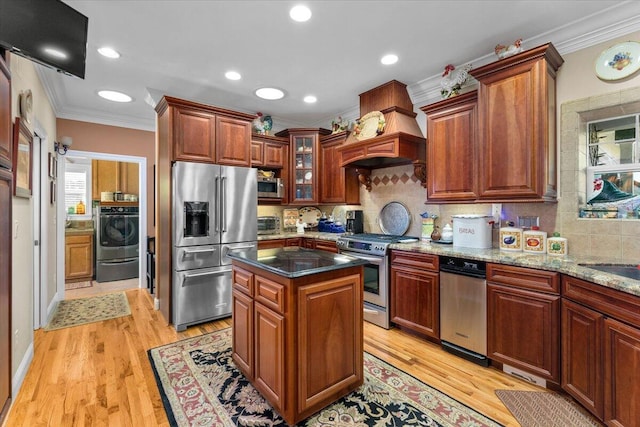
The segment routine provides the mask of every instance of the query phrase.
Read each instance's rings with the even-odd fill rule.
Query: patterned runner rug
[[[92,281],[88,280],[90,281],[85,281],[69,283],[65,283],[65,290],[69,290],[85,288],[92,287],[93,285]]]
[[[568,397],[552,392],[517,391],[507,390],[496,390],[496,394],[523,427],[598,427],[603,425],[583,408]]]
[[[60,301],[57,306],[50,322],[44,330],[53,330],[85,324],[119,317],[126,316],[131,314],[130,307],[126,296],[124,292],[119,292],[85,298],[66,300]]]
[[[231,359],[231,328],[196,337],[148,350],[149,357],[169,421],[172,426],[288,426],[280,416],[238,370]],[[364,383],[361,387],[298,424],[298,426],[352,426],[356,427],[377,426],[455,426],[492,427],[500,425],[450,397],[369,354],[364,352]]]

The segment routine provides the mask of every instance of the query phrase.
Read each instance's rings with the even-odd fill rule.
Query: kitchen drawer
[[[316,239],[315,242],[315,249],[338,253],[338,250],[335,242]]]
[[[439,269],[439,257],[436,255],[413,252],[400,251],[392,250],[391,255],[391,265],[404,265],[437,272]]]
[[[258,276],[256,280],[255,300],[277,312],[282,314],[285,310],[285,288],[283,285]]]
[[[488,282],[496,283],[519,288],[532,290],[559,295],[560,291],[560,274],[555,272],[511,266],[507,265],[487,263],[487,271],[486,278]]]
[[[242,292],[250,296],[253,296],[253,280],[254,276],[251,272],[244,270],[238,267],[234,267],[233,272],[233,288]]]

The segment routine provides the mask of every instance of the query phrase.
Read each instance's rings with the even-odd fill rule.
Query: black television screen
[[[0,0],[0,45],[7,50],[53,68],[61,72],[84,78],[86,57],[88,18],[59,0]]]

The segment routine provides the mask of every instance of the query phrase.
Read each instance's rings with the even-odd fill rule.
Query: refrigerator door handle
[[[221,187],[220,182],[220,177],[217,176],[215,179],[215,195],[217,199],[217,201],[215,204],[215,230],[217,233],[221,231],[220,224],[221,207],[220,188]]]
[[[221,232],[227,232],[226,225],[227,222],[226,219],[227,214],[226,209],[226,195],[227,193],[226,188],[227,182],[227,178],[223,176],[221,179],[221,196],[220,198],[222,207],[221,208],[222,213],[220,218],[221,226]]]

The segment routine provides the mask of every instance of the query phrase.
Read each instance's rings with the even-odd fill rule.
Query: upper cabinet
[[[101,192],[113,192],[117,191],[128,194],[139,195],[139,167],[137,163],[122,162],[103,160],[92,160],[92,200],[101,200]]]
[[[165,96],[155,108],[160,116],[169,111],[170,122],[168,127],[164,129],[168,133],[166,137],[171,140],[171,160],[213,163],[234,166],[244,166],[249,167],[251,163],[251,121],[254,117],[250,115],[231,111]]]
[[[251,166],[255,167],[259,167],[267,169],[281,169],[288,166],[288,151],[289,139],[266,135],[252,134],[251,139]]]
[[[564,61],[553,45],[549,43],[470,71],[471,75],[478,80],[478,111],[479,125],[478,142],[479,178],[478,183],[479,199],[495,201],[556,201],[556,125],[555,121],[556,101],[556,72]]]
[[[9,66],[5,61],[3,56],[0,54],[0,142],[0,166],[12,169],[12,158],[13,148],[11,113],[11,83]]]
[[[319,203],[319,140],[321,134],[328,134],[329,130],[316,128],[310,129],[306,128],[304,129],[288,129],[277,134],[277,136],[288,136],[290,141],[290,149],[291,153],[290,157],[289,180],[290,185],[289,204],[308,204]]]
[[[347,136],[347,131],[325,136],[321,138],[320,152],[320,169],[322,172],[320,178],[320,203],[355,204],[359,204],[360,202],[358,177],[355,168],[349,167],[339,167],[340,155],[337,150],[345,141]]]
[[[447,99],[421,108],[427,117],[427,183],[427,194],[429,202],[442,201],[458,202],[463,201],[472,201],[478,198],[477,181],[477,171],[476,167],[478,154],[477,137],[477,92],[474,91]]]

